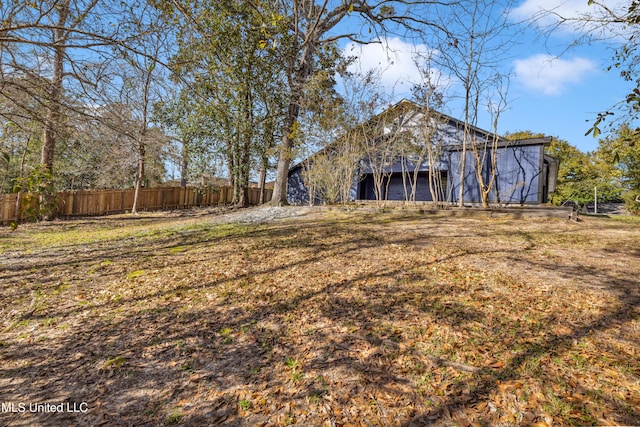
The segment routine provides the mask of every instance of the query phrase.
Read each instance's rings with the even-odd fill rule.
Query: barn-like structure
[[[432,112],[427,113],[415,103],[404,100],[372,119],[375,124],[365,126],[381,139],[401,131],[411,136],[418,145],[431,144],[438,157],[430,163],[424,155],[395,156],[382,167],[373,164],[371,151],[361,157],[355,169],[350,196],[351,200],[376,200],[375,173],[384,174],[384,193],[381,197],[387,200],[405,200],[413,187],[416,201],[432,201],[435,195],[438,201],[454,204],[458,203],[461,182],[464,186],[464,202],[470,204],[481,203],[481,197],[477,174],[477,164],[476,155],[467,143],[464,179],[461,181],[464,123],[444,114]],[[470,127],[467,141],[475,140],[478,153],[482,159],[482,172],[485,182],[490,182],[492,172],[495,168],[495,179],[488,197],[490,203],[505,204],[547,204],[550,194],[554,193],[558,169],[558,160],[544,153],[544,147],[551,143],[551,137],[510,140],[476,127]],[[305,182],[306,170],[313,167],[314,155],[292,166],[289,172],[288,185],[288,201],[292,204],[308,204],[309,192]],[[429,171],[432,167],[432,183],[435,175],[440,184],[435,191],[430,184]],[[323,153],[330,152],[333,144],[340,144],[338,140],[324,148]],[[431,141],[425,141],[427,134]],[[374,120],[384,116],[384,120]]]

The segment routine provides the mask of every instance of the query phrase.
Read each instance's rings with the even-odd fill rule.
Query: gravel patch
[[[240,210],[221,215],[215,218],[213,222],[232,222],[246,224],[256,224],[270,222],[275,220],[292,218],[305,216],[318,210],[308,206],[270,206],[265,205],[261,206],[255,207]]]

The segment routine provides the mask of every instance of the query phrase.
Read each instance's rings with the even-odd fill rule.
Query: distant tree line
[[[427,107],[442,105],[442,96],[433,104],[434,67],[463,88],[465,137],[476,124],[480,110],[490,111],[493,131],[505,106],[508,77],[500,73],[499,56],[513,40],[513,26],[502,12],[511,8],[510,0],[383,0],[374,2],[363,0],[320,1],[308,0],[149,0],[145,2],[124,2],[117,0],[35,0],[27,2],[1,2],[0,10],[0,191],[40,193],[41,207],[38,217],[52,218],[55,190],[90,188],[137,188],[158,184],[170,177],[179,177],[181,185],[203,176],[225,175],[234,187],[234,201],[241,206],[247,203],[247,189],[253,180],[264,186],[268,175],[275,178],[272,204],[286,203],[287,176],[290,165],[313,147],[322,148],[340,135],[354,135],[348,129],[376,115],[382,106],[380,93],[356,101],[349,99],[348,90],[337,90],[338,81],[349,82],[352,58],[338,47],[340,42],[383,43],[392,35],[431,46],[438,55],[417,58],[429,96],[420,95],[420,85],[413,89],[417,100]],[[634,154],[615,144],[624,139],[635,140],[635,131],[629,126],[620,128],[616,138],[601,142],[616,147],[609,160],[621,197],[634,199]],[[637,65],[636,40],[633,36],[617,54],[616,68],[626,65],[622,77],[632,79]],[[610,13],[611,22],[621,19],[634,29],[638,22],[636,1],[623,16]],[[433,157],[433,153],[406,144],[405,155]],[[318,181],[318,190],[344,197],[344,189],[330,188]],[[634,90],[626,99],[631,112],[636,111],[638,103]],[[465,140],[464,146],[482,162],[473,140]],[[480,182],[483,195],[491,192],[492,180]],[[592,130],[596,132],[608,113],[602,113]],[[340,166],[343,174],[349,174],[349,166]],[[343,155],[353,157],[354,152],[346,149]]]
[[[42,218],[52,217],[54,189],[116,187],[152,185],[166,177],[167,168],[178,168],[182,184],[199,174],[226,175],[234,186],[234,201],[243,206],[250,177],[257,175],[262,186],[268,171],[276,175],[273,203],[285,203],[288,168],[303,143],[302,123],[307,115],[339,101],[334,87],[337,74],[343,74],[348,61],[337,46],[340,39],[364,43],[380,43],[388,33],[415,39],[430,31],[439,31],[438,24],[428,20],[430,7],[449,7],[447,2],[428,0],[404,0],[319,2],[311,0],[204,0],[150,0],[146,2],[123,2],[115,0],[36,0],[27,2],[3,2],[0,6],[0,120],[0,190],[41,192]],[[348,18],[352,24],[337,30]]]

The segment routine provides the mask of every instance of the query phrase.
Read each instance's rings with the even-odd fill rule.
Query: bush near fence
[[[181,209],[232,204],[233,188],[226,186],[208,188],[186,187],[170,187],[144,188],[140,190],[137,211],[143,211]],[[130,212],[133,206],[134,194],[134,188],[124,190],[92,190],[66,191],[57,193],[58,201],[58,216],[62,217],[100,215]],[[7,224],[16,220],[20,221],[24,220],[25,204],[27,199],[24,194],[20,195],[20,206],[18,207],[18,194],[0,194],[0,224]],[[260,199],[260,188],[249,188],[249,204],[258,204]],[[264,200],[270,200],[272,189],[264,189]]]

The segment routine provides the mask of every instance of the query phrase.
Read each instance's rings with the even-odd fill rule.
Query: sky
[[[542,12],[552,10],[557,15],[572,18],[595,13],[586,0],[519,0],[509,15],[509,21],[514,24],[535,18],[528,26],[518,24],[518,40],[507,52],[501,52],[500,69],[510,75],[506,109],[500,116],[498,134],[527,130],[565,140],[583,151],[594,151],[598,145],[598,140],[585,134],[598,114],[621,102],[632,86],[621,78],[617,70],[606,71],[611,63],[615,48],[623,44],[623,38],[613,35],[609,28],[599,34],[608,40],[585,43],[573,43],[589,30],[593,32],[599,30],[573,24],[558,25],[558,19]],[[414,64],[416,52],[423,54],[436,51],[424,43],[412,43],[399,37],[389,37],[381,44],[357,45],[351,42],[341,45],[346,53],[359,58],[351,67],[351,71],[380,70],[381,82],[387,93],[392,93],[394,101],[410,97],[410,87],[421,80],[419,71]],[[446,93],[455,94],[460,88],[459,84],[435,70]],[[444,113],[458,118],[462,117],[462,106],[453,96]],[[477,125],[482,128],[491,130],[491,115],[480,114]],[[625,1],[607,0],[607,7],[624,7]],[[553,26],[555,30],[549,33],[548,29]]]

